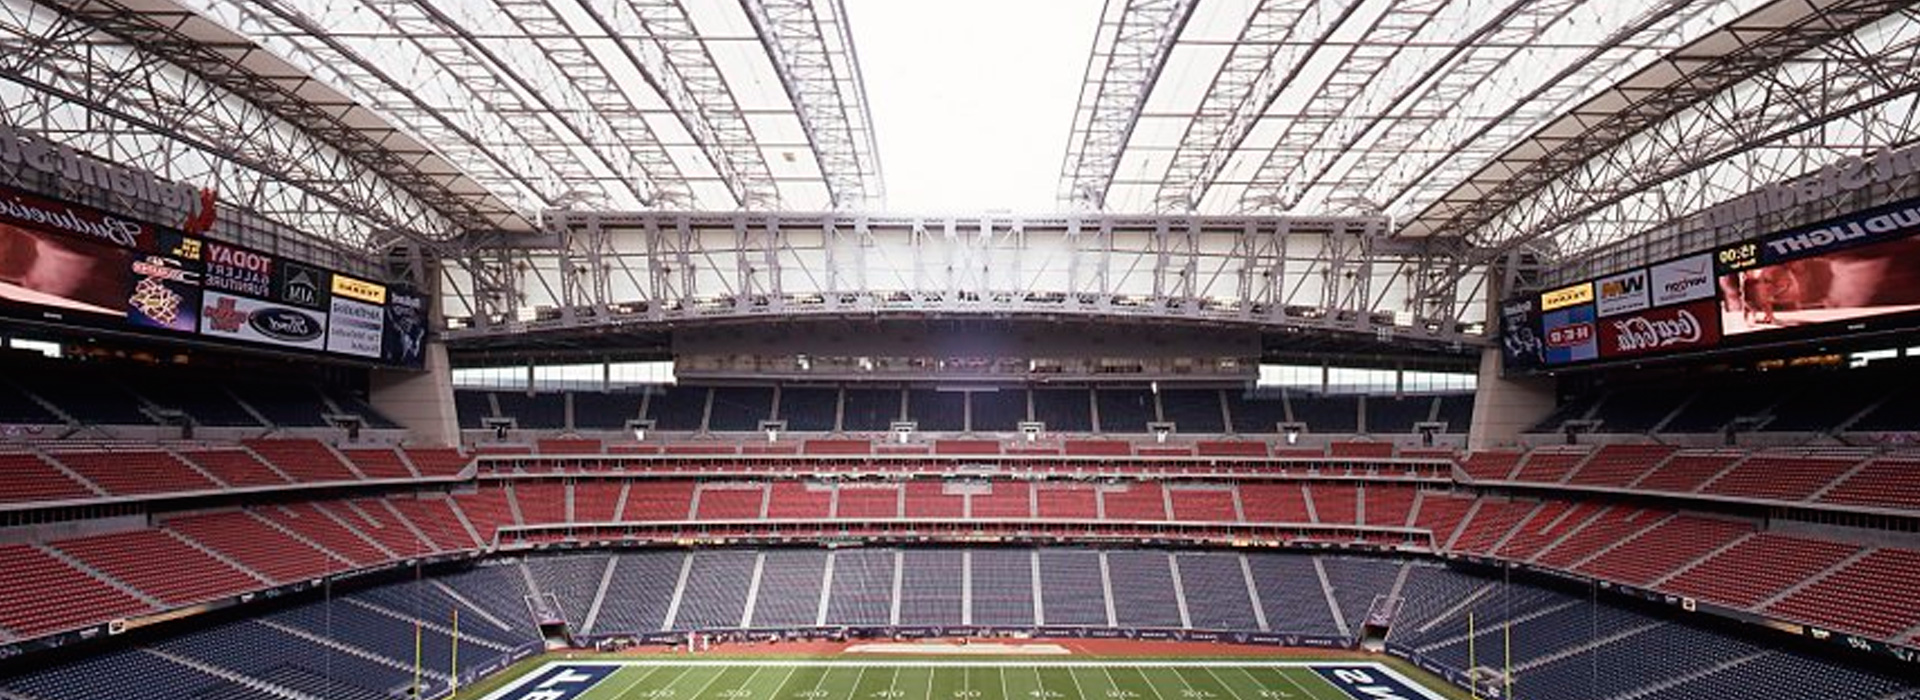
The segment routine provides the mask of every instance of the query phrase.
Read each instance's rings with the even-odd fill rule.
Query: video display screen
[[[1798,257],[1731,271],[1718,277],[1722,311],[1721,322],[1728,336],[1767,332],[1898,314],[1920,310],[1920,237],[1912,236],[1845,247],[1835,246]]]
[[[1889,205],[1696,254],[1672,259],[1509,300],[1501,306],[1502,348],[1509,369],[1526,370],[1667,355],[1764,342],[1920,326],[1920,199]]]
[[[292,350],[409,367],[421,366],[425,334],[425,299],[413,290],[363,280],[269,254],[127,220],[102,211],[0,188],[0,313],[40,321],[163,335],[182,335],[239,345]]]

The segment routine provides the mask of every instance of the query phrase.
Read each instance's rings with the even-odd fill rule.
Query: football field
[[[1295,662],[1212,660],[1121,661],[1117,660],[890,660],[856,661],[735,659],[708,660],[556,661],[544,665],[487,696],[487,700],[1388,700],[1441,700],[1441,696],[1382,665],[1366,662]]]

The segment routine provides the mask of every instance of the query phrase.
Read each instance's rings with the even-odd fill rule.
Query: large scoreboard
[[[426,329],[426,298],[415,290],[364,279],[150,223],[129,220],[101,210],[0,187],[0,314],[35,321],[286,351],[405,367],[420,367]]]
[[[1502,344],[1507,370],[1523,372],[1726,348],[1888,331],[1920,326],[1920,200],[1910,200],[1529,295],[1506,299],[1500,309]]]

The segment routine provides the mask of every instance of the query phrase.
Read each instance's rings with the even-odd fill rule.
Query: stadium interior
[[[925,692],[825,683],[687,687],[570,664],[799,657],[808,642],[921,644],[1168,643],[1182,656],[1297,662],[1326,678],[1178,676],[1179,700],[1404,697],[1345,683],[1329,663],[1375,664],[1422,698],[1920,700],[1920,63],[1920,7],[1877,0],[1077,0],[1043,4],[818,0],[0,0],[0,700],[868,700],[943,700],[930,667]],[[1035,686],[1034,700],[1143,700],[1109,673],[1105,697],[1074,688]],[[928,196],[1038,183],[1039,204]],[[952,700],[1024,700],[1002,682],[1001,695],[955,687]],[[984,14],[1000,38],[961,40]]]

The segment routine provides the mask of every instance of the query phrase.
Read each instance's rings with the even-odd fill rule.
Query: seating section
[[[251,452],[243,449],[214,448],[201,450],[180,450],[176,452],[181,458],[195,465],[231,487],[239,488],[252,487],[283,486],[290,483],[287,478],[275,471],[273,467],[262,461]]]
[[[1920,461],[1891,459],[1875,459],[1819,496],[1817,500],[1827,503],[1870,507],[1912,510],[1920,510]]]
[[[849,388],[844,391],[842,411],[842,430],[850,432],[882,432],[890,430],[893,422],[902,419],[901,393],[900,389]]]
[[[1147,424],[1156,421],[1155,395],[1144,389],[1113,389],[1104,388],[1095,390],[1101,433],[1144,434],[1148,432]]]
[[[358,479],[348,466],[331,450],[317,440],[303,439],[244,440],[243,445],[276,466],[283,472],[297,481],[314,482],[349,481]]]
[[[915,422],[918,430],[932,432],[959,432],[964,430],[966,393],[931,389],[910,389],[908,393],[908,419]]]
[[[875,484],[850,483],[839,485],[835,517],[857,519],[901,517],[901,487],[893,484]]]
[[[1091,405],[1088,392],[1083,389],[1034,389],[1032,393],[1034,419],[1046,425],[1048,431],[1059,433],[1083,433],[1092,431]]]
[[[60,418],[34,399],[27,393],[7,383],[0,382],[0,424],[19,425],[55,425],[63,422]]]
[[[440,448],[405,448],[403,452],[407,460],[412,463],[421,476],[428,478],[457,476],[472,459],[456,449]]]
[[[312,504],[293,504],[260,508],[253,511],[256,515],[284,531],[322,548],[329,553],[341,557],[354,566],[370,566],[396,558],[380,546],[366,539]]]
[[[1162,486],[1156,482],[1136,482],[1100,488],[1099,492],[1104,505],[1104,514],[1107,519],[1133,521],[1155,521],[1168,519],[1166,496]]]
[[[1751,608],[1821,574],[1856,553],[1860,548],[1849,544],[1760,533],[1739,542],[1680,574],[1664,587],[1674,592],[1734,607]]]
[[[351,562],[341,561],[271,526],[247,513],[235,512],[189,516],[167,522],[165,526],[280,584],[312,579],[350,569]]]
[[[7,544],[0,546],[0,571],[5,572],[7,585],[0,587],[0,627],[16,635],[26,637],[73,628],[103,620],[150,610],[140,600],[89,575],[32,546]]]
[[[1157,389],[1138,387],[1065,388],[1055,386],[983,388],[958,391],[936,386],[876,387],[862,384],[843,388],[808,384],[706,386],[683,384],[665,388],[649,387],[650,397],[634,391],[503,391],[455,389],[455,404],[462,429],[483,430],[487,418],[515,418],[518,429],[554,433],[568,430],[626,432],[630,418],[649,419],[660,431],[735,433],[759,430],[761,420],[784,420],[787,431],[877,433],[889,430],[894,421],[909,420],[926,433],[1011,433],[1025,420],[1042,421],[1052,433],[1147,435],[1149,422],[1172,422],[1177,434],[1203,436],[1221,434],[1272,435],[1283,422],[1296,421],[1313,434],[1341,435],[1361,433],[1361,412],[1366,413],[1366,433],[1382,436],[1411,434],[1419,423],[1439,421],[1447,434],[1466,434],[1471,419],[1473,399],[1471,393],[1375,398],[1363,402],[1360,396],[1277,390],[1250,396],[1242,390],[1175,386]]]
[[[367,479],[412,479],[417,477],[395,450],[388,448],[381,449],[344,449],[340,451]]]
[[[1913,575],[1920,570],[1920,551],[1887,548],[1876,550],[1845,565],[1789,595],[1767,609],[1771,612],[1796,619],[1821,622],[1845,630],[1884,638],[1900,636],[1920,625],[1920,607],[1912,603],[1920,598],[1920,578]]]
[[[1235,507],[1235,491],[1230,487],[1218,487],[1198,486],[1190,487],[1168,486],[1167,491],[1172,503],[1172,519],[1178,521],[1213,522],[1231,522],[1239,520]]]
[[[1183,434],[1206,434],[1225,432],[1225,421],[1219,389],[1175,389],[1171,388],[1160,391],[1159,396],[1165,419],[1175,424],[1176,431]],[[1104,425],[1105,417],[1103,412],[1102,419]]]
[[[1630,486],[1637,490],[1688,493],[1695,491],[1740,460],[1744,456],[1736,452],[1711,452],[1699,453],[1684,451],[1671,457],[1666,463]]]
[[[1512,480],[1537,483],[1560,483],[1567,478],[1573,470],[1589,457],[1589,453],[1584,451],[1572,452],[1550,452],[1542,450],[1536,450],[1525,456]]]
[[[170,605],[190,604],[239,594],[259,587],[259,580],[161,530],[141,530],[56,541],[51,545],[57,550],[112,578]]]
[[[1640,586],[1651,585],[1666,575],[1684,568],[1753,531],[1750,524],[1688,516],[1677,516],[1654,526],[1602,553],[1575,570],[1598,577]]]
[[[773,388],[764,386],[754,387],[724,386],[713,388],[712,404],[708,421],[708,430],[715,432],[759,431],[761,421],[769,419],[773,408]]]
[[[701,486],[697,491],[695,517],[701,520],[752,520],[760,517],[767,494],[766,485],[757,483],[731,484],[722,483]]]
[[[93,498],[97,495],[85,485],[73,479],[36,453],[22,452],[18,453],[0,453],[0,503],[20,503],[45,502]]]
[[[1461,468],[1475,481],[1506,481],[1526,454],[1519,452],[1494,451],[1496,452],[1471,452],[1460,463]]]
[[[1676,451],[1673,447],[1655,444],[1642,445],[1622,444],[1609,444],[1601,447],[1582,465],[1571,474],[1567,482],[1574,485],[1623,488],[1637,481],[1644,475],[1658,466]]]
[[[51,451],[47,457],[56,460],[84,478],[106,490],[109,494],[119,496],[174,492],[215,491],[221,487],[171,453],[152,450]]]
[[[1774,500],[1796,501],[1807,500],[1823,487],[1836,480],[1862,460],[1856,459],[1826,459],[1777,457],[1756,455],[1742,461],[1731,469],[1701,488],[1702,493]]]

